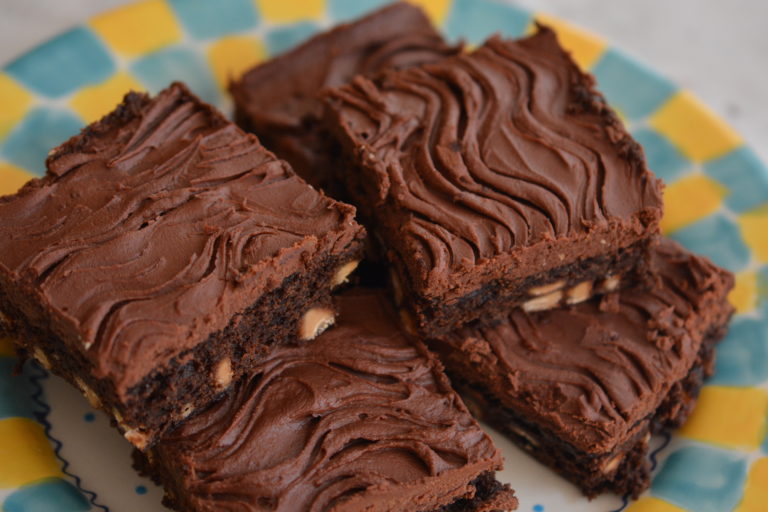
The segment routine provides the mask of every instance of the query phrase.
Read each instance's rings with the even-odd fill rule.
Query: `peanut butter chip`
[[[334,323],[335,319],[334,311],[329,308],[312,308],[306,312],[300,323],[299,330],[299,336],[301,340],[311,340],[318,336]]]

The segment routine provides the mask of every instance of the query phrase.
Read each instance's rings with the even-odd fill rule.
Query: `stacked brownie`
[[[724,335],[732,310],[726,295],[733,285],[732,275],[658,237],[662,209],[661,184],[647,168],[642,151],[596,89],[593,77],[582,72],[547,27],[539,26],[532,36],[515,41],[494,37],[475,50],[416,67],[354,78],[350,84],[325,92],[325,126],[342,148],[335,174],[376,240],[390,275],[390,292],[406,328],[428,340],[475,413],[592,496],[609,491],[636,496],[650,485],[649,436],[681,425],[691,410],[704,377],[712,373],[715,343]]]
[[[530,313],[516,308],[496,323],[475,322],[429,342],[451,373],[451,378],[478,417],[497,428],[530,453],[579,486],[590,497],[605,491],[638,495],[650,484],[649,442],[651,435],[682,425],[692,408],[704,378],[710,376],[714,367],[714,345],[724,336],[732,310],[725,297],[733,284],[732,276],[705,259],[692,255],[673,242],[664,241],[654,249],[651,263],[655,278],[646,286],[629,288],[569,308]]]
[[[733,276],[660,236],[661,184],[646,166],[643,151],[547,27],[520,41],[492,38],[471,53],[445,43],[419,8],[398,2],[351,24],[341,25],[250,71],[231,86],[239,129],[177,83],[155,97],[130,93],[116,111],[50,153],[47,175],[0,202],[0,328],[17,336],[20,351],[79,387],[94,405],[105,409],[137,450],[136,467],[166,487],[166,504],[179,510],[318,510],[505,511],[518,507],[512,489],[494,479],[502,458],[455,392],[459,389],[473,412],[592,496],[607,491],[637,495],[649,486],[649,436],[681,425],[692,408],[733,310],[726,300]],[[371,235],[375,274],[387,277],[387,289],[352,288],[334,296],[363,258],[364,232],[355,214]],[[312,185],[358,208],[331,199]]]
[[[78,387],[93,405],[110,413],[127,439],[140,449],[151,444],[167,430],[223,393],[274,346],[312,339],[335,320],[330,291],[345,279],[361,256],[364,231],[354,220],[355,210],[315,191],[258,142],[190,93],[185,86],[176,83],[153,98],[134,92],[112,113],[53,151],[48,158],[46,177],[29,182],[17,195],[0,198],[0,308],[4,314],[2,328],[19,340],[19,350]]]

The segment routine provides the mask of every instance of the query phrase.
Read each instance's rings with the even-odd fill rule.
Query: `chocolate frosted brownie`
[[[317,94],[323,87],[343,85],[359,74],[373,74],[388,68],[401,68],[438,60],[448,55],[457,53],[461,48],[446,44],[419,8],[406,3],[395,3],[352,23],[342,25],[314,37],[300,46],[249,71],[230,87],[236,105],[235,116],[239,125],[258,135],[262,142],[280,157],[289,161],[298,174],[314,185],[328,188],[334,163],[330,141],[320,130],[319,119],[323,106]]]
[[[127,438],[140,449],[174,423],[222,393],[274,345],[310,338],[333,321],[330,288],[343,280],[361,256],[363,229],[354,222],[354,208],[334,201],[315,191],[258,142],[191,94],[182,84],[174,84],[154,98],[131,92],[115,111],[50,153],[46,177],[30,182],[16,195],[0,198],[0,309],[5,330],[14,335],[21,351],[79,387],[92,403],[112,414]]]
[[[493,38],[471,54],[450,57],[430,65],[384,73],[373,79],[358,77],[350,84],[327,92],[326,122],[342,145],[348,166],[338,166],[338,176],[383,246],[393,270],[393,289],[409,322],[424,335],[437,335],[480,317],[500,316],[517,304],[530,311],[580,302],[596,292],[614,289],[634,269],[643,268],[649,244],[657,235],[662,209],[661,184],[646,167],[642,151],[594,87],[593,77],[582,73],[548,28],[540,27],[537,34],[517,42]]]
[[[703,380],[713,372],[714,344],[724,335],[732,310],[726,297],[734,282],[731,274],[665,240],[655,251],[651,264],[655,275],[651,288],[628,288],[572,307],[532,313],[515,310],[500,322],[489,326],[470,325],[430,342],[445,364],[453,380],[477,415],[509,436],[512,440],[580,487],[589,497],[605,491],[637,495],[649,486],[648,444],[651,434],[681,425],[692,408]]]
[[[439,364],[420,342],[409,338],[398,326],[398,319],[381,292],[354,289],[337,298],[340,313],[337,325],[307,345],[277,348],[254,368],[254,374],[234,387],[232,394],[195,416],[136,459],[138,467],[165,486],[167,506],[188,512],[230,509],[286,511],[315,510],[354,511],[364,510],[413,511],[507,511],[518,506],[512,490],[496,481],[493,472],[501,467],[501,456],[452,389]]]

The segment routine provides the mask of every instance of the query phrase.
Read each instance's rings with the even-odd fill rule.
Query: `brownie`
[[[664,240],[654,251],[651,263],[654,277],[650,287],[627,288],[571,307],[528,313],[516,308],[499,322],[487,326],[476,323],[430,341],[430,346],[439,354],[457,388],[463,392],[473,412],[582,489],[590,497],[608,491],[638,495],[650,484],[648,445],[651,434],[680,426],[691,411],[704,378],[713,373],[714,345],[725,333],[732,310],[726,297],[733,284],[733,276],[703,258],[692,255],[673,242]]]
[[[352,83],[326,92],[325,122],[342,146],[346,165],[337,165],[337,175],[383,248],[393,273],[393,291],[408,321],[423,335],[440,335],[477,318],[500,316],[518,304],[531,311],[584,300],[596,292],[613,289],[647,266],[650,243],[656,238],[662,210],[661,183],[647,168],[642,151],[595,88],[592,76],[582,73],[548,28],[540,26],[536,35],[515,41],[493,37],[473,53],[451,56],[437,63],[396,71],[386,71],[374,78],[356,77]]]
[[[420,341],[411,338],[400,328],[397,317],[383,292],[355,288],[338,297],[338,324],[311,343],[293,347],[278,347],[254,368],[253,375],[234,386],[232,394],[193,417],[142,455],[137,452],[136,466],[166,487],[165,505],[187,512],[218,510],[249,510],[296,511],[301,510],[476,511],[513,510],[518,506],[512,490],[496,481],[493,472],[501,467],[501,457],[491,440],[480,428],[451,387],[439,363]]]
[[[50,153],[45,176],[26,185],[17,194],[0,198],[0,307],[3,329],[14,336],[20,351],[77,386],[91,402],[111,414],[127,439],[143,449],[165,430],[224,391],[273,346],[308,339],[333,321],[330,288],[344,280],[361,256],[363,229],[354,222],[355,208],[334,201],[313,189],[258,142],[177,83],[152,98],[145,94],[129,93],[115,111]]]
[[[363,18],[320,34],[292,50],[251,69],[230,87],[235,103],[235,119],[241,127],[258,135],[262,142],[280,157],[289,161],[298,174],[314,185],[327,189],[331,183],[331,169],[335,165],[333,145],[320,128],[322,105],[317,93],[325,87],[343,85],[359,74],[374,74],[386,68],[401,68],[437,60],[460,51],[460,46],[448,46],[431,24],[422,10],[410,4],[400,2],[385,7]]]

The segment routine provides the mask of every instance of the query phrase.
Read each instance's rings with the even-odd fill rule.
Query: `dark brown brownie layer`
[[[436,61],[460,51],[460,47],[447,45],[419,7],[403,2],[396,2],[355,21],[337,26],[310,39],[303,44],[248,71],[230,87],[235,103],[235,120],[241,127],[256,134],[266,146],[290,163],[299,175],[337,197],[338,187],[333,186],[333,167],[338,165],[335,159],[336,145],[320,126],[322,103],[317,94],[324,88],[345,84],[358,74],[373,75],[385,69],[398,69]]]
[[[464,406],[442,371],[442,366],[420,341],[410,338],[399,325],[398,318],[381,291],[353,289],[336,298],[339,314],[337,325],[310,343],[294,347],[275,347],[226,397],[191,417],[146,452],[146,461],[139,456],[138,465],[166,488],[168,505],[186,512],[217,510],[225,503],[244,511],[269,509],[274,511],[319,510],[446,510],[513,510],[518,503],[509,487],[497,483],[492,472],[501,467],[501,455]]]
[[[579,487],[585,495],[591,498],[605,492],[613,492],[621,495],[628,494],[636,498],[650,485],[651,469],[649,457],[649,443],[651,434],[663,434],[682,425],[690,414],[705,378],[711,376],[715,358],[714,346],[725,334],[724,326],[708,336],[692,369],[686,377],[674,384],[655,413],[639,422],[634,429],[637,433],[621,446],[609,454],[597,457],[575,448],[547,429],[529,422],[514,411],[501,405],[498,400],[474,386],[470,385],[459,375],[450,374],[451,380],[475,416],[498,430],[536,458]],[[618,462],[607,471],[613,460]]]
[[[515,309],[498,322],[471,324],[428,342],[444,362],[455,384],[463,390],[479,416],[502,431],[528,451],[578,485],[589,497],[607,491],[637,495],[648,486],[649,469],[645,461],[650,434],[680,425],[690,412],[704,377],[713,371],[714,345],[725,333],[733,309],[726,297],[733,285],[733,275],[666,239],[653,249],[649,281],[574,306],[530,313]]]
[[[358,206],[400,282],[416,329],[425,336],[443,335],[450,327],[489,315],[486,305],[494,301],[494,311],[525,304],[532,291],[526,283],[559,278],[568,267],[601,257],[620,266],[645,262],[645,258],[623,259],[617,253],[647,246],[657,235],[662,211],[661,183],[647,168],[642,150],[595,88],[593,77],[584,74],[560,46],[553,31],[541,26],[537,34],[515,42],[494,37],[472,53],[448,57],[439,62],[397,71],[387,71],[371,78],[357,77],[349,84],[326,92],[325,124],[340,144],[347,164],[336,166],[338,180],[345,185],[350,200]],[[532,302],[532,306],[549,301],[556,305],[563,290],[554,290],[554,296]],[[620,269],[603,268],[605,278]]]
[[[46,175],[25,185],[17,194],[0,198],[0,310],[21,351],[69,380],[113,417],[127,438],[140,449],[151,443],[157,435],[223,391],[271,346],[313,338],[316,331],[331,322],[330,295],[362,257],[364,231],[354,220],[355,208],[335,201],[312,188],[249,134],[244,132],[191,93],[183,84],[174,84],[154,97],[131,92],[112,113],[49,153]]]
[[[401,285],[395,274],[390,275],[392,294],[401,308],[401,313],[406,321],[418,332],[431,332],[434,337],[448,332],[477,319],[477,311],[482,311],[483,322],[489,322],[506,314],[511,308],[528,306],[533,311],[574,304],[606,292],[642,283],[647,279],[647,260],[650,242],[645,240],[610,254],[581,260],[571,264],[527,277],[514,284],[502,279],[491,282],[480,289],[451,302],[421,300],[416,293]],[[541,286],[551,288],[552,283],[561,283],[558,288],[538,297],[532,294],[531,290]],[[586,286],[586,292],[569,298],[568,293],[579,292],[579,285]]]

